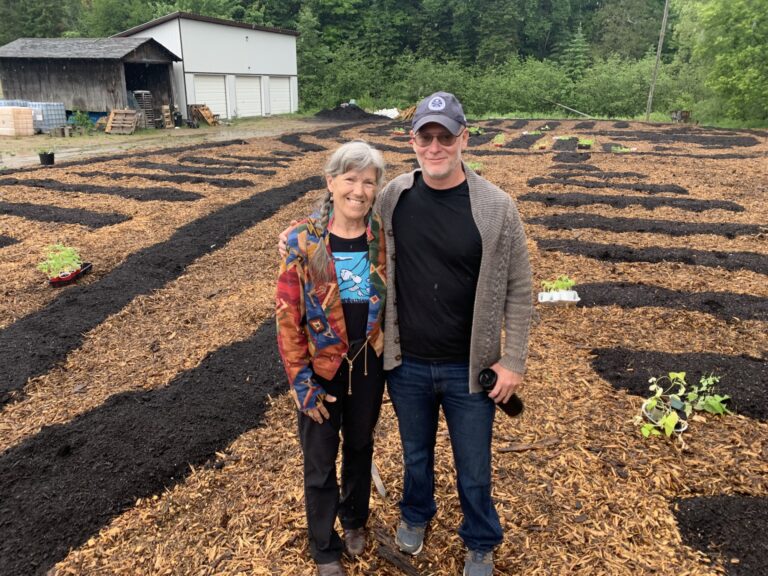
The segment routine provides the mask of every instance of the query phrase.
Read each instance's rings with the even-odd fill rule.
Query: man
[[[436,511],[434,496],[434,452],[439,411],[442,406],[450,434],[463,520],[458,532],[467,548],[463,576],[491,576],[493,569],[493,549],[502,541],[503,533],[491,495],[491,436],[496,403],[505,402],[522,387],[531,315],[531,275],[525,236],[517,209],[510,196],[473,172],[461,160],[469,141],[462,105],[451,93],[438,92],[419,102],[412,123],[413,147],[421,169],[396,177],[380,194],[377,204],[387,231],[388,289],[389,297],[386,304],[384,364],[390,397],[396,412],[404,453],[405,478],[396,541],[402,551],[417,555],[422,549],[425,530]],[[487,396],[478,383],[478,372],[490,366],[497,374],[497,384]],[[506,333],[503,354],[501,348],[501,329]]]
[[[401,550],[414,556],[422,550],[426,527],[436,512],[434,496],[434,452],[439,411],[442,406],[450,434],[463,520],[458,532],[467,547],[463,576],[490,576],[493,571],[493,550],[504,537],[491,495],[491,442],[495,403],[505,402],[522,388],[532,308],[531,275],[525,236],[519,214],[510,196],[469,169],[461,160],[469,141],[461,103],[451,94],[439,91],[419,103],[412,122],[413,147],[421,169],[397,177],[380,192],[376,203],[386,230],[388,279],[385,324],[384,364],[390,397],[397,415],[404,454],[404,485],[396,541]],[[478,383],[478,373],[489,366],[497,373],[497,384],[487,396]],[[506,332],[503,353],[501,346],[501,331]]]

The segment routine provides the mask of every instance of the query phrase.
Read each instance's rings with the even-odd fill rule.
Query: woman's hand
[[[336,402],[336,397],[326,393],[323,397],[318,398],[316,407],[311,409],[304,410],[304,414],[305,414],[319,424],[322,424],[324,420],[330,420],[330,415],[323,403],[324,401],[333,403]]]
[[[298,220],[292,220],[289,226],[280,233],[278,237],[278,241],[277,246],[279,254],[282,259],[286,258],[288,254],[287,246],[287,242],[288,236],[291,230],[298,224]]]

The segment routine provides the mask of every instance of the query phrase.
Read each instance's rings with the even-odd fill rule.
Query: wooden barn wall
[[[161,63],[166,64],[170,63],[168,53],[162,50],[158,46],[148,43],[140,46],[124,57],[122,58],[123,62],[140,63]]]
[[[119,61],[77,60],[35,60],[15,59],[0,59],[0,78],[5,98],[47,102],[63,102],[66,109],[99,112],[106,112],[113,109],[127,107],[127,99],[123,67],[123,63]]]

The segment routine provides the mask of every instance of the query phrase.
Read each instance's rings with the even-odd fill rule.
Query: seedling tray
[[[49,283],[55,287],[59,287],[67,285],[73,282],[78,278],[89,272],[92,268],[92,263],[83,263],[79,269],[65,276],[50,278]]]

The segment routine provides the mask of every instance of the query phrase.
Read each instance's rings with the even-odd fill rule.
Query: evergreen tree
[[[579,25],[576,32],[573,34],[568,42],[560,51],[558,55],[558,60],[570,78],[574,80],[580,78],[591,63],[590,51],[590,47],[583,32],[581,25]]]

